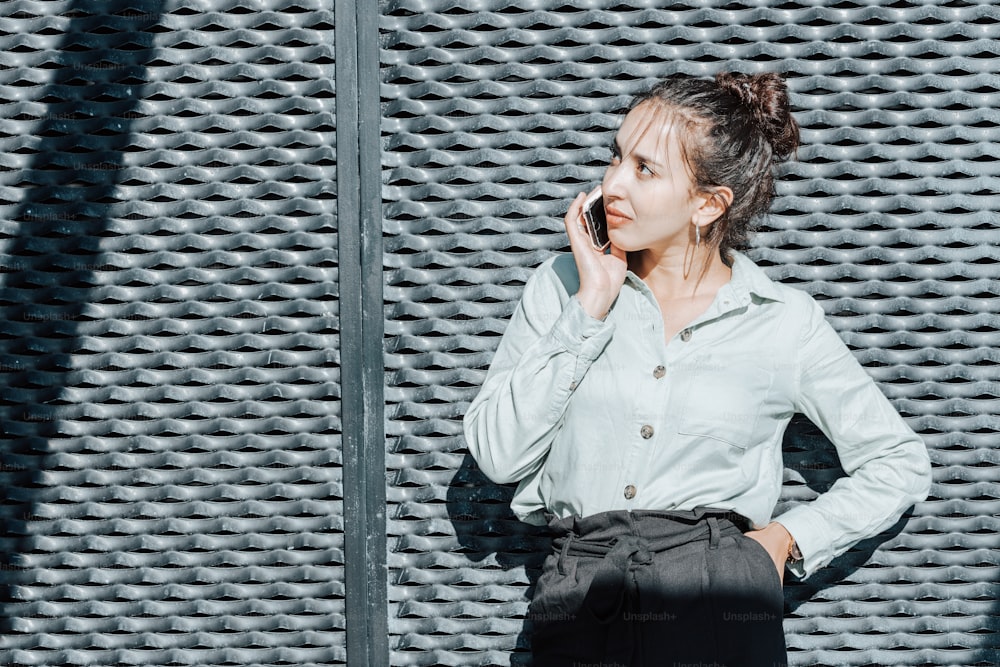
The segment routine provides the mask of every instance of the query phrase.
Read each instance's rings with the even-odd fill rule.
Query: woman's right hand
[[[594,248],[585,227],[582,206],[587,193],[580,193],[572,202],[564,219],[568,236],[580,279],[580,288],[576,295],[584,309],[592,318],[603,319],[617,297],[624,282],[627,269],[626,252],[612,243],[610,247],[611,253],[607,254]]]

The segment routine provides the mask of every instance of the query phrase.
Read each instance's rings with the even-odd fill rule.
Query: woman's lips
[[[620,226],[625,224],[631,220],[631,218],[612,207],[606,207],[605,210],[606,218],[609,226]]]

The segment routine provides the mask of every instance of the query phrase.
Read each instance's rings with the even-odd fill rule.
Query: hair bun
[[[720,88],[736,97],[749,112],[751,116],[772,148],[774,155],[778,158],[784,158],[790,155],[799,145],[799,129],[791,113],[787,86],[783,77],[777,73],[750,74],[723,72],[716,75],[715,80]]]

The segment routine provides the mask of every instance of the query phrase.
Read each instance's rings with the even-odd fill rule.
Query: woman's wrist
[[[777,526],[785,539],[786,547],[785,552],[787,561],[799,560],[801,557],[794,538],[791,534],[780,522],[772,521],[768,526]]]
[[[610,309],[602,304],[602,300],[598,297],[585,293],[581,291],[576,294],[577,299],[580,303],[586,313],[595,319],[604,320]]]

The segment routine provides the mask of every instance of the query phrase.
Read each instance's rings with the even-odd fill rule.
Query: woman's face
[[[648,103],[642,103],[627,114],[613,142],[611,161],[604,175],[602,186],[610,238],[613,244],[627,251],[650,249],[660,251],[675,248],[681,250],[694,241],[694,229],[692,222],[705,197],[693,195],[693,183],[681,153],[676,131],[667,113]]]

